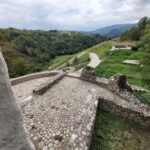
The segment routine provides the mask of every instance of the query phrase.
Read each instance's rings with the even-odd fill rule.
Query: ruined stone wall
[[[107,99],[99,98],[99,109],[103,108],[104,109],[109,111],[114,114],[118,116],[123,116],[121,117],[127,118],[136,122],[142,125],[142,126],[146,126],[145,127],[150,129],[150,117],[148,114],[147,116],[145,115],[144,114],[141,110],[141,113],[140,111],[136,111],[132,109],[123,107],[123,104],[122,106],[117,104],[117,103],[114,102]]]
[[[53,76],[58,74],[60,72],[54,71],[50,71],[52,72],[46,71],[44,72],[42,72],[30,74],[15,78],[14,78],[10,80],[12,85],[14,85],[27,81],[39,78]]]
[[[44,83],[40,85],[34,89],[33,90],[33,94],[38,95],[40,95],[44,93],[53,86],[65,76],[65,74],[64,73],[60,73],[56,75],[51,79],[47,82]]]
[[[132,90],[128,85],[126,82],[126,80],[125,76],[121,75],[117,75],[113,77],[109,80],[104,78],[97,77],[95,76],[93,68],[90,68],[88,67],[84,69],[81,75],[81,79],[87,81],[94,83],[110,91],[112,94],[111,96],[105,95],[99,95],[99,108],[103,108],[115,114],[116,115],[122,116],[126,118],[134,120],[136,122],[141,123],[139,124],[146,126],[144,127],[150,128],[150,108],[148,105],[144,104],[134,96],[132,94]]]
[[[87,150],[89,149],[92,135],[94,128],[95,120],[97,112],[98,106],[98,99],[97,95],[94,90],[91,90],[89,95],[88,96],[86,100],[86,104],[82,109],[82,111],[80,115],[77,119],[78,125],[79,126],[75,128],[73,134],[72,134],[69,142],[67,146],[66,150],[77,150],[75,149]]]

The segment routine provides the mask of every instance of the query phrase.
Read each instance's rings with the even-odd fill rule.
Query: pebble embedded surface
[[[34,96],[32,102],[28,104],[24,107],[22,109],[25,125],[29,132],[31,138],[37,149],[42,150],[57,149],[64,150],[70,140],[70,139],[74,140],[78,137],[74,133],[75,129],[79,128],[80,124],[83,124],[83,127],[81,133],[82,136],[88,135],[91,128],[91,119],[93,122],[93,116],[86,116],[86,107],[87,96],[89,95],[89,91],[93,88],[97,88],[97,86],[91,84],[74,78],[65,77],[65,78],[55,85],[50,89],[43,95],[39,96]],[[86,143],[80,136],[80,140],[79,138],[81,147],[86,147]],[[27,90],[28,94],[28,87],[21,90]],[[18,88],[14,88],[14,90],[20,89],[18,84]],[[94,102],[93,101],[92,106],[95,107]],[[31,83],[36,82],[34,81],[30,81]],[[85,118],[83,123],[82,119]],[[26,85],[29,83],[23,83]],[[21,85],[22,86],[23,82]]]
[[[115,95],[109,91],[101,87],[96,85],[89,82],[83,81],[79,79],[71,77],[65,77],[61,80],[51,88],[46,91],[43,95],[33,95],[33,100],[22,108],[23,115],[24,121],[25,126],[29,132],[30,137],[34,144],[37,150],[88,150],[96,113],[97,108],[98,104],[98,100],[99,96],[104,99],[106,99],[111,102],[116,103],[118,106],[136,111],[141,112],[146,116],[150,116],[150,110],[145,107],[139,107],[136,102],[127,101]],[[42,79],[33,80],[22,83],[17,85],[13,88],[17,98],[18,93],[22,92],[24,97],[29,94],[31,94],[34,87],[39,85],[39,83],[43,82],[48,80],[48,78]]]
[[[49,77],[45,77],[31,80],[17,84],[12,86],[13,91],[17,100],[22,101],[28,97],[32,95],[32,92],[35,87],[38,86],[43,83],[47,81],[51,78],[53,78],[53,76]]]

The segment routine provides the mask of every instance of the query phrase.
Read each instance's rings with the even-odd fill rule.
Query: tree
[[[25,60],[21,58],[17,58],[17,59],[13,61],[12,65],[12,69],[15,75],[13,76],[20,76],[26,74],[27,69]]]
[[[150,52],[150,25],[149,23],[146,27],[146,29],[145,29],[143,37],[141,39],[141,48],[142,50]]]
[[[139,31],[144,31],[147,24],[149,20],[149,18],[148,17],[144,17],[140,19],[138,23],[138,28],[141,30]]]
[[[148,82],[150,82],[150,53],[149,53],[145,54],[145,56],[143,58],[142,57],[140,61],[142,65],[141,70],[142,76],[143,74],[143,79]]]
[[[140,39],[143,35],[146,27],[149,23],[150,25],[150,18],[148,17],[144,17],[140,19],[136,26],[132,28],[127,31],[124,32],[121,36],[121,40],[131,40],[135,41],[140,40]]]

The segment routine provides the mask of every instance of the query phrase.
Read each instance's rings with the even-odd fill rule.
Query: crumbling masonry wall
[[[86,67],[83,71],[81,75],[81,79],[85,81],[88,81],[96,84],[110,91],[112,93],[111,97],[110,95],[104,96],[103,94],[99,94],[99,108],[103,108],[111,112],[116,115],[122,116],[126,118],[134,120],[134,121],[139,123],[147,128],[150,128],[150,108],[148,105],[144,104],[140,101],[134,96],[132,94],[132,90],[126,83],[126,81],[125,76],[121,75],[117,75],[113,77],[109,80],[104,78],[97,77],[94,73],[94,69],[90,67]]]

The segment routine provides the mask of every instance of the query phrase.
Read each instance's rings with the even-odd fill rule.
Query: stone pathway
[[[102,98],[107,99],[118,104],[118,106],[124,105],[124,107],[128,107],[134,109],[132,110],[141,112],[143,105],[137,109],[137,105],[136,105],[116,96],[109,91],[101,87],[91,83],[78,79],[78,74],[74,74],[70,78],[69,75],[65,77],[56,84],[42,95],[33,95],[33,100],[24,106],[22,109],[25,126],[29,133],[30,137],[34,144],[37,150],[88,150],[90,142],[90,137],[92,132],[92,126],[94,125],[94,121],[96,113],[98,103],[98,99],[91,95],[91,90],[98,94],[94,94],[98,97],[99,96]],[[37,79],[29,81],[13,86],[13,89],[16,97],[23,92],[22,96],[23,98],[32,94],[33,88],[43,82],[46,82],[50,78],[40,78],[42,79]],[[145,109],[143,113],[150,115],[149,109]]]
[[[101,62],[101,61],[97,55],[98,54],[93,53],[89,53],[90,57],[90,61],[91,60],[89,64],[87,65],[93,68],[96,68]]]
[[[34,96],[33,101],[29,103],[25,106],[22,109],[25,125],[29,132],[31,138],[37,149],[42,150],[54,150],[52,149],[60,150],[64,150],[66,147],[71,137],[76,138],[73,133],[79,126],[79,124],[82,124],[83,130],[83,135],[89,135],[89,129],[91,126],[91,121],[94,117],[93,115],[88,117],[84,116],[84,122],[82,122],[81,116],[82,112],[86,106],[86,101],[91,89],[103,90],[101,91],[105,90],[92,84],[87,82],[82,81],[78,79],[69,77],[66,77],[59,82],[59,83],[55,85],[50,89],[43,95],[39,96]],[[15,94],[19,95],[18,94],[18,90],[24,93],[23,97],[24,96],[29,94],[29,88],[32,89],[34,85],[37,86],[37,81],[41,82],[45,82],[40,79],[36,80],[28,81],[17,85],[17,86],[13,87]],[[88,149],[86,141],[84,141],[82,135],[79,140],[80,140],[80,146],[83,150],[84,147]],[[94,108],[94,102],[91,102],[91,104]],[[74,148],[79,147],[74,144]],[[23,83],[26,87],[23,88]],[[32,85],[32,86],[28,88],[27,86]],[[48,78],[43,79],[46,81]]]
[[[47,77],[31,80],[27,81],[13,86],[12,85],[13,91],[17,100],[19,100],[19,102],[20,102],[31,96],[32,94],[33,89],[37,86],[47,81],[51,78],[53,78],[53,76],[49,77]]]
[[[93,53],[89,53],[90,61],[90,63],[86,66],[89,66],[93,68],[95,68],[103,61],[101,60],[100,60],[98,56],[96,55],[98,54]],[[77,72],[81,74],[81,73],[84,68],[81,68],[81,69],[77,71]]]

